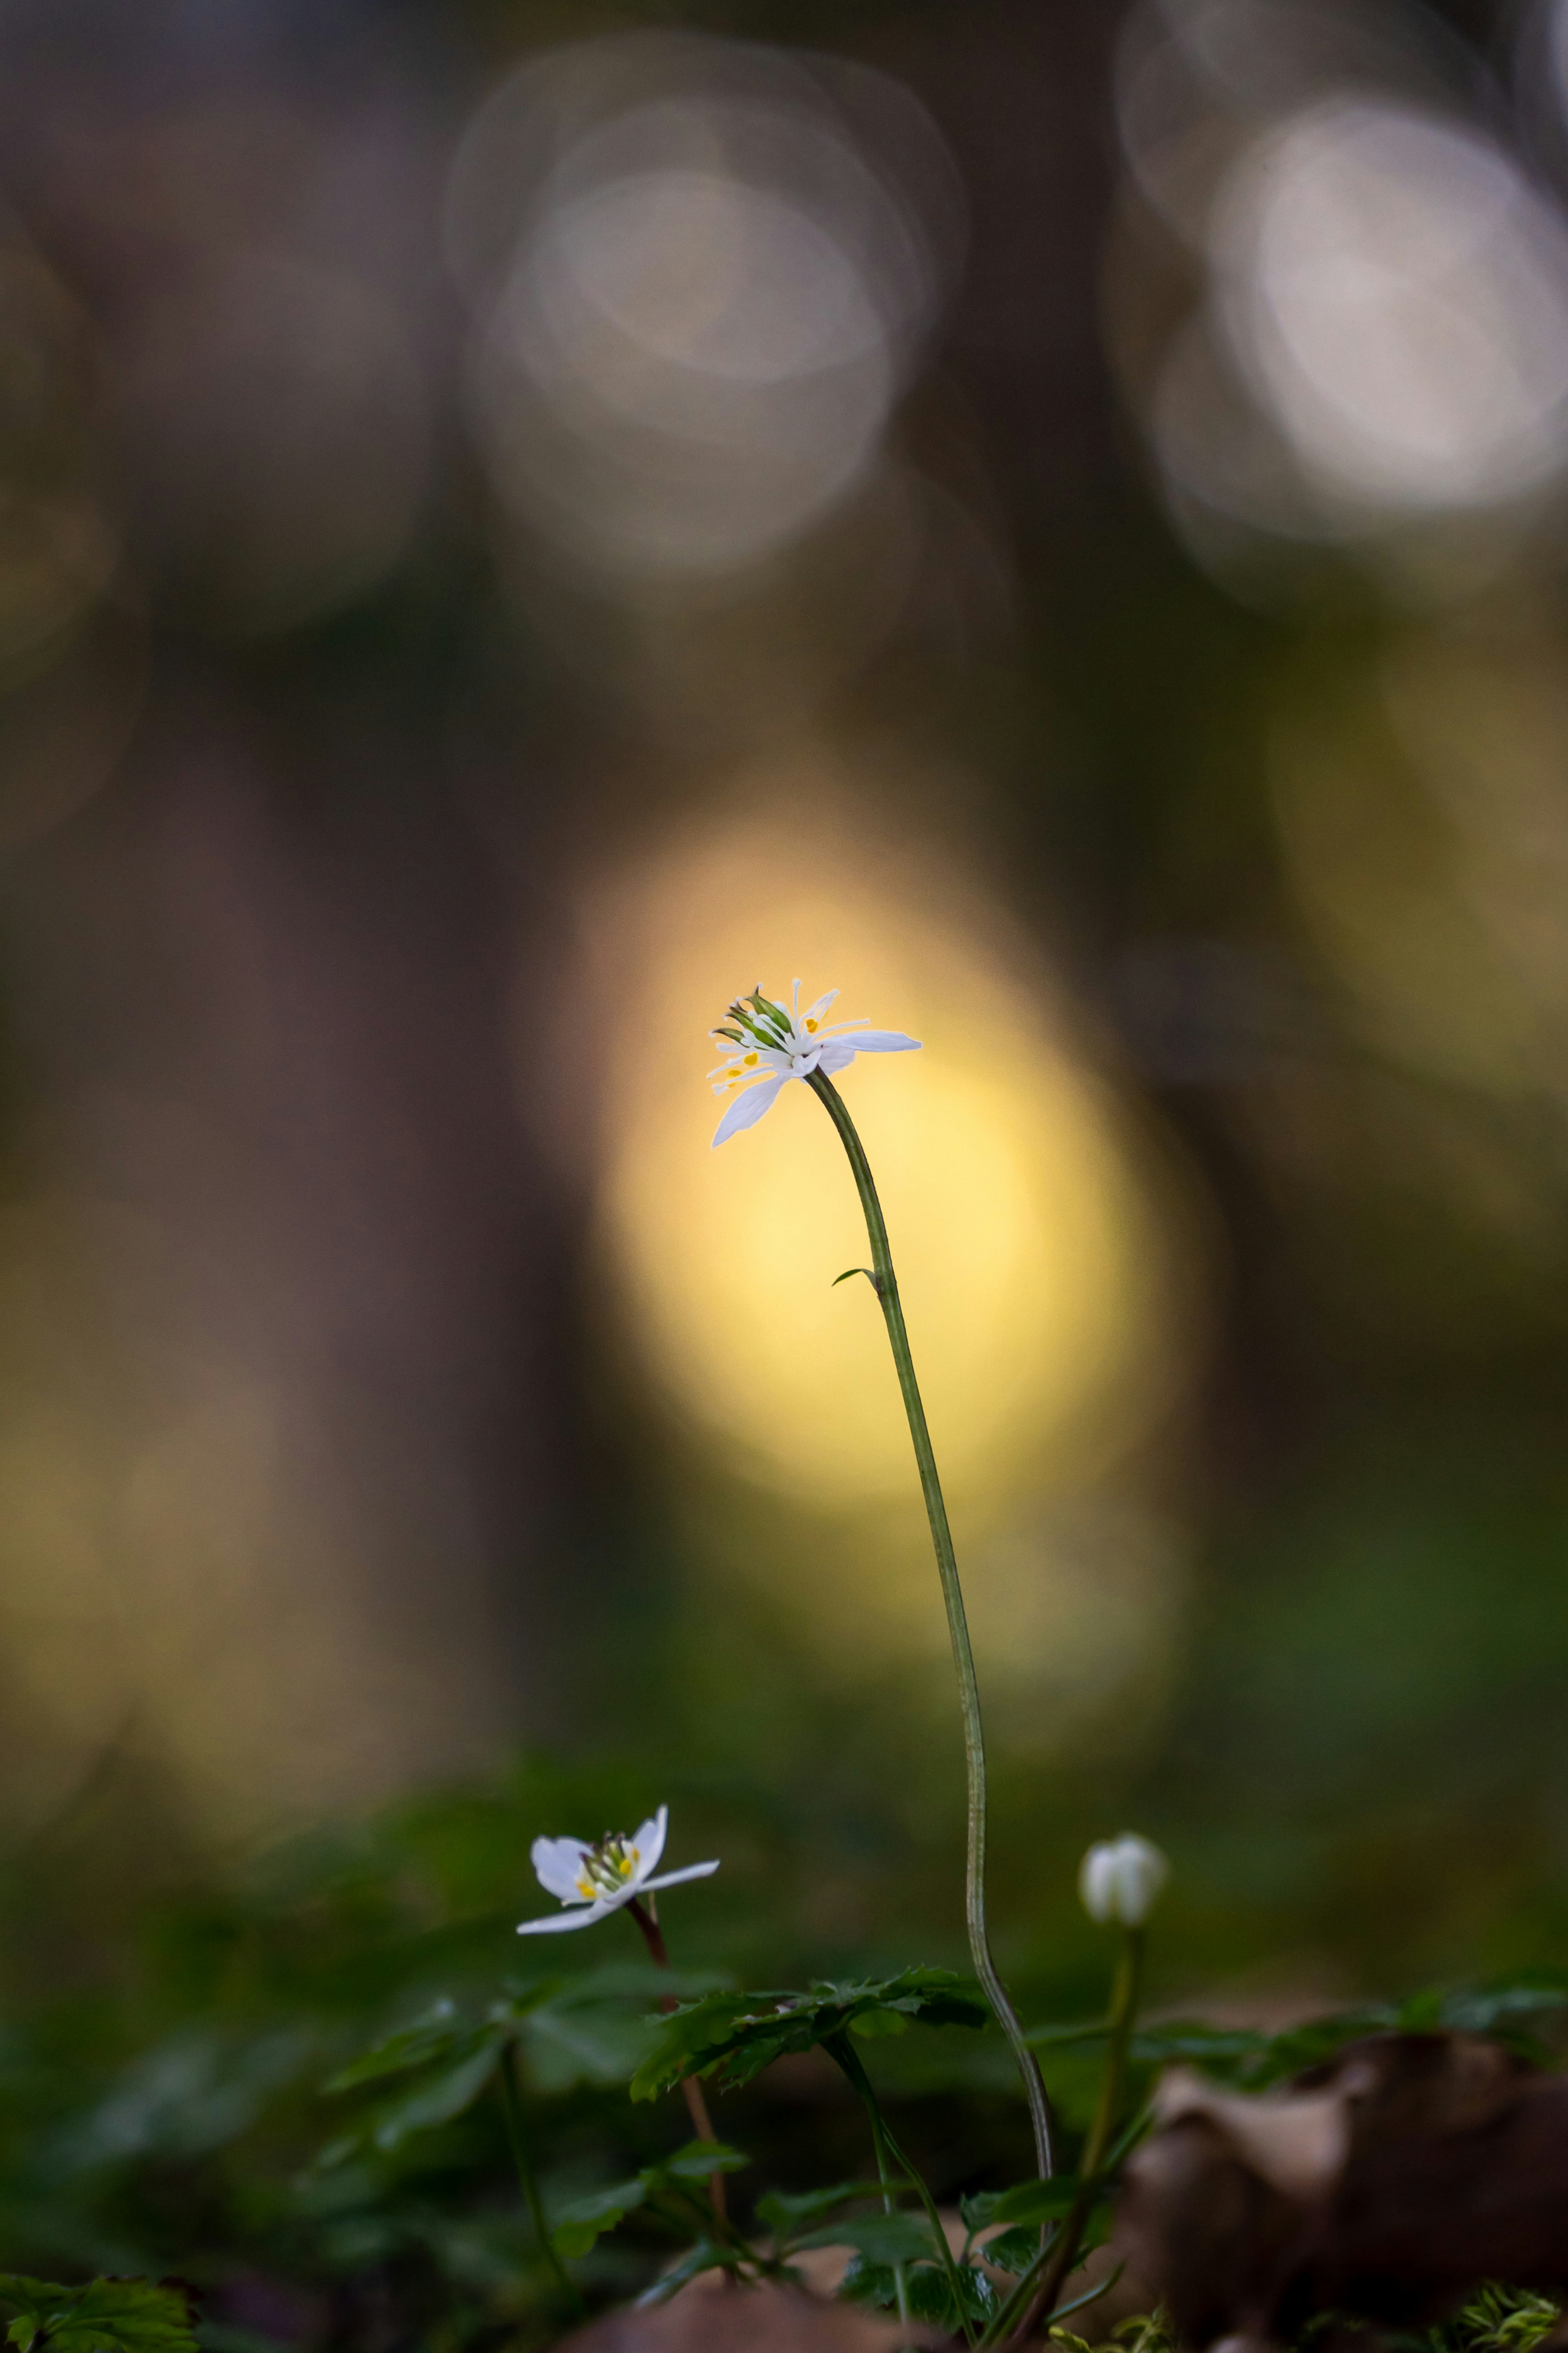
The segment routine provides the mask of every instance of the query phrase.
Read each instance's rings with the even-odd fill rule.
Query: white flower
[[[710,1031],[710,1037],[726,1041],[726,1060],[709,1074],[716,1095],[735,1094],[712,1139],[714,1147],[762,1119],[788,1079],[806,1079],[816,1070],[829,1076],[846,1068],[861,1052],[889,1052],[917,1049],[921,1042],[902,1033],[873,1029],[864,1021],[826,1023],[826,1017],[839,992],[828,991],[802,1015],[799,1003],[801,981],[795,980],[790,1011],[756,991],[730,1006],[726,1022]]]
[[[1168,1881],[1171,1866],[1163,1852],[1150,1841],[1136,1834],[1125,1832],[1120,1839],[1093,1844],[1083,1859],[1079,1883],[1081,1899],[1091,1918],[1101,1924],[1116,1921],[1131,1929],[1142,1926]]]
[[[667,1841],[668,1807],[663,1806],[631,1836],[609,1834],[595,1845],[571,1837],[535,1840],[530,1853],[540,1883],[565,1907],[563,1913],[520,1923],[518,1934],[552,1933],[581,1928],[605,1917],[638,1896],[711,1874],[721,1866],[716,1859],[652,1878]]]

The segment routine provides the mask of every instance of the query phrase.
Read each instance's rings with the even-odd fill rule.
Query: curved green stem
[[[499,2073],[499,2082],[508,2141],[525,2204],[542,2253],[574,2310],[580,2314],[587,2309],[581,2292],[566,2272],[549,2231],[528,2144],[518,2072],[516,2044],[509,2042],[502,2050]]]
[[[1029,2108],[1039,2173],[1048,2178],[1053,2168],[1049,2112],[1040,2072],[991,1958],[985,1916],[986,1771],[979,1694],[958,1568],[942,1493],[909,1343],[887,1229],[868,1162],[847,1107],[829,1079],[818,1070],[805,1081],[831,1116],[847,1155],[864,1210],[873,1261],[871,1278],[881,1304],[911,1434],[946,1609],[963,1718],[968,1787],[966,1892],[966,1921],[974,1969],[1017,2063]]]
[[[1010,2346],[1023,2347],[1042,2314],[1050,2312],[1076,2258],[1078,2247],[1096,2196],[1100,2190],[1112,2129],[1121,2104],[1128,2051],[1138,2010],[1145,1943],[1142,1929],[1124,1929],[1111,2000],[1110,2043],[1095,2113],[1080,2162],[1079,2189],[1041,2272],[1037,2287],[1023,2317],[1007,2340]]]

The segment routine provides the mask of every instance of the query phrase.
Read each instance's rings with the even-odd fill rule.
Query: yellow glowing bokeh
[[[843,990],[834,1014],[909,1030],[924,1040],[921,1053],[859,1059],[839,1082],[877,1173],[935,1440],[949,1489],[997,1503],[1096,1460],[1145,1425],[1170,1380],[1164,1250],[1107,1092],[1073,1055],[1022,949],[1010,955],[1001,917],[928,858],[893,855],[879,832],[824,823],[831,791],[818,780],[808,831],[795,818],[812,778],[762,780],[745,801],[763,813],[720,836],[688,839],[600,895],[589,921],[614,1058],[606,1090],[602,1223],[642,1347],[677,1410],[718,1439],[736,1470],[816,1508],[847,1509],[910,1489],[910,1449],[880,1314],[868,1284],[832,1280],[867,1258],[866,1231],[840,1143],[808,1089],[789,1083],[758,1127],[710,1150],[721,1107],[703,1081],[716,1056],[705,1035],[731,995],[753,986]]]

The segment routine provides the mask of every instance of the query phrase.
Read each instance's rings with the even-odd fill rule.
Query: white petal
[[[844,1042],[852,1042],[858,1052],[889,1052],[920,1049],[921,1042],[903,1033],[879,1030],[868,1030],[858,1033]]]
[[[570,1931],[592,1925],[620,1907],[619,1900],[614,1902],[602,1902],[519,1924],[517,1933],[521,1935]]]
[[[534,1841],[530,1854],[539,1882],[546,1891],[564,1902],[584,1901],[579,1891],[583,1858],[590,1850],[585,1842],[567,1837],[552,1840],[542,1837]]]
[[[1100,1924],[1109,1923],[1114,1916],[1116,1864],[1114,1848],[1110,1841],[1100,1841],[1091,1846],[1083,1858],[1079,1873],[1079,1889],[1081,1902],[1091,1919]]]
[[[857,1044],[847,1039],[833,1039],[823,1047],[817,1066],[829,1076],[848,1067],[856,1057]]]
[[[1130,1927],[1142,1926],[1170,1877],[1170,1865],[1163,1852],[1149,1841],[1134,1833],[1124,1833],[1115,1847],[1118,1916]]]
[[[685,1882],[711,1875],[720,1866],[720,1861],[716,1859],[679,1870],[643,1883],[641,1892],[652,1893]]]
[[[736,1097],[724,1114],[712,1139],[712,1147],[716,1148],[736,1134],[756,1124],[769,1109],[785,1080],[787,1073],[781,1073],[748,1089]]]
[[[836,1000],[840,991],[837,987],[826,993],[809,1008],[805,1019],[819,1023]]]
[[[642,1823],[629,1843],[637,1850],[637,1860],[634,1871],[634,1883],[639,1886],[657,1867],[665,1845],[668,1827],[668,1806],[660,1804],[654,1817]]]
[[[1170,1866],[1163,1853],[1150,1841],[1134,1833],[1124,1833],[1120,1839],[1094,1844],[1083,1859],[1079,1878],[1079,1894],[1091,1917],[1103,1924],[1116,1921],[1132,1929],[1142,1926],[1170,1876]]]

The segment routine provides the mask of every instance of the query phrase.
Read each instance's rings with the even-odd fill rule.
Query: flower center
[[[623,1834],[608,1834],[583,1855],[581,1875],[576,1883],[578,1892],[589,1901],[625,1894],[627,1883],[632,1880],[639,1860],[638,1849]]]

